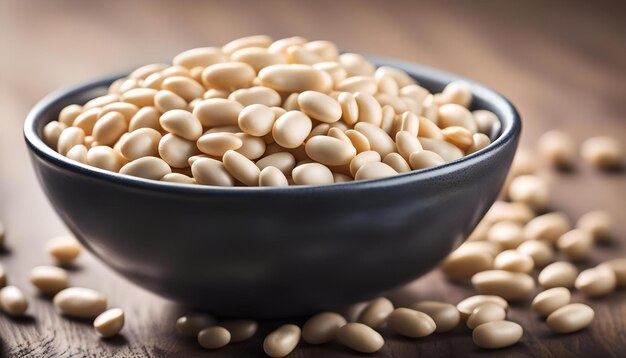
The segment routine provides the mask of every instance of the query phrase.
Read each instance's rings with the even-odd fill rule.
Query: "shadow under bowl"
[[[481,151],[441,166],[381,179],[320,186],[265,188],[195,186],[154,181],[117,174],[71,161],[45,145],[41,138],[43,126],[56,118],[61,108],[72,103],[82,103],[105,92],[106,86],[122,75],[103,79],[51,94],[36,105],[25,120],[24,133],[36,175],[47,196],[61,218],[83,245],[122,276],[153,292],[194,308],[229,317],[268,318],[302,315],[335,308],[374,297],[379,293],[411,281],[431,269],[468,235],[495,200],[503,184],[516,149],[521,129],[518,113],[509,101],[494,91],[470,80],[474,99],[471,108],[492,110],[501,120],[501,132],[491,145]],[[447,83],[463,78],[421,66],[387,59],[369,57],[377,65],[392,66],[404,70],[430,91],[440,91]]]

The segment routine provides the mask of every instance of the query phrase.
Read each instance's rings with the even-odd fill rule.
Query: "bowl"
[[[492,144],[480,151],[441,166],[380,179],[321,186],[296,186],[280,188],[221,187],[199,186],[153,181],[114,173],[69,160],[44,144],[41,137],[43,126],[56,118],[61,108],[72,103],[82,103],[104,92],[120,75],[102,79],[51,94],[34,107],[25,121],[24,134],[36,175],[48,198],[62,220],[86,248],[125,278],[153,292],[193,308],[228,317],[269,318],[303,315],[336,308],[374,297],[382,292],[413,280],[431,269],[466,238],[498,196],[515,152],[521,129],[518,113],[509,101],[494,91],[470,80],[474,100],[471,107],[492,110],[501,120],[501,131]],[[463,78],[429,68],[383,58],[369,57],[374,63],[403,69],[430,91],[440,91],[447,83]]]

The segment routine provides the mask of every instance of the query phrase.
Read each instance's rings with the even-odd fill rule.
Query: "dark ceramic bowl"
[[[431,269],[469,234],[498,195],[515,152],[521,128],[518,113],[508,100],[490,89],[471,81],[474,98],[472,107],[491,110],[500,117],[502,130],[492,144],[483,150],[439,167],[416,171],[388,178],[323,186],[264,188],[195,186],[154,181],[121,175],[71,161],[45,145],[41,138],[43,126],[56,118],[61,108],[72,103],[82,103],[104,92],[105,87],[120,76],[114,76],[51,94],[35,106],[26,119],[24,130],[35,172],[46,194],[62,219],[81,242],[94,254],[126,278],[151,291],[189,306],[223,316],[264,318],[308,314],[371,298],[384,291],[411,281]],[[428,68],[381,58],[371,58],[376,64],[402,68],[430,91],[439,91],[448,83],[460,77]]]

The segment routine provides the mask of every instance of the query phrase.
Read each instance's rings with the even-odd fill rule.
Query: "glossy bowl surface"
[[[24,133],[36,174],[47,196],[61,218],[76,236],[90,251],[123,276],[146,289],[186,305],[222,316],[263,318],[300,315],[331,309],[374,297],[378,294],[412,280],[431,269],[468,235],[491,205],[500,191],[515,152],[521,129],[518,113],[509,101],[494,91],[472,81],[473,109],[488,109],[497,114],[502,123],[502,131],[491,145],[478,152],[441,166],[382,179],[329,185],[278,188],[212,187],[159,182],[117,174],[71,161],[45,145],[40,136],[44,125],[57,117],[61,108],[72,103],[82,103],[102,93],[118,75],[52,93],[36,105],[25,120]],[[382,58],[370,57],[377,64],[402,68],[430,91],[440,91],[447,83],[463,78],[429,68]]]

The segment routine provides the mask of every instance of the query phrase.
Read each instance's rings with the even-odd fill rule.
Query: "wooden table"
[[[0,103],[2,112],[0,136],[0,218],[7,227],[8,251],[0,253],[0,261],[8,272],[11,282],[23,288],[31,300],[27,318],[14,320],[0,314],[0,355],[19,357],[44,356],[58,357],[231,356],[261,356],[262,336],[276,324],[266,322],[255,339],[210,353],[174,332],[173,322],[186,310],[126,282],[86,253],[71,274],[71,283],[105,291],[112,306],[124,307],[128,321],[121,336],[110,340],[99,340],[89,323],[68,320],[57,315],[48,299],[38,297],[27,279],[32,266],[51,262],[41,245],[52,236],[66,232],[36,183],[21,135],[22,122],[31,105],[52,90],[145,63],[168,59],[183,49],[221,43],[247,34],[266,33],[278,38],[298,34],[313,39],[331,39],[348,50],[404,59],[446,69],[478,80],[506,94],[518,107],[525,121],[523,144],[532,148],[541,132],[555,127],[568,131],[578,140],[597,134],[610,134],[625,142],[626,27],[623,20],[625,2],[523,1],[465,1],[420,3],[408,1],[325,1],[294,2],[244,1],[214,2],[192,1],[32,1],[6,0],[0,1]],[[472,344],[469,330],[461,327],[451,333],[413,340],[391,336],[376,357],[433,356],[571,356],[626,357],[626,294],[623,290],[607,298],[589,301],[575,293],[574,301],[590,302],[598,315],[590,328],[571,335],[555,335],[524,305],[512,307],[509,317],[525,327],[524,339],[516,346],[495,352],[482,351]],[[555,174],[553,207],[564,210],[574,219],[588,210],[601,208],[613,213],[616,224],[614,244],[594,248],[592,257],[584,266],[626,254],[626,181],[623,173],[603,174],[581,164],[573,174]],[[398,305],[421,299],[441,299],[455,303],[472,292],[469,288],[451,285],[437,272],[433,272],[390,295]],[[334,344],[318,347],[302,344],[291,357],[357,355]]]

